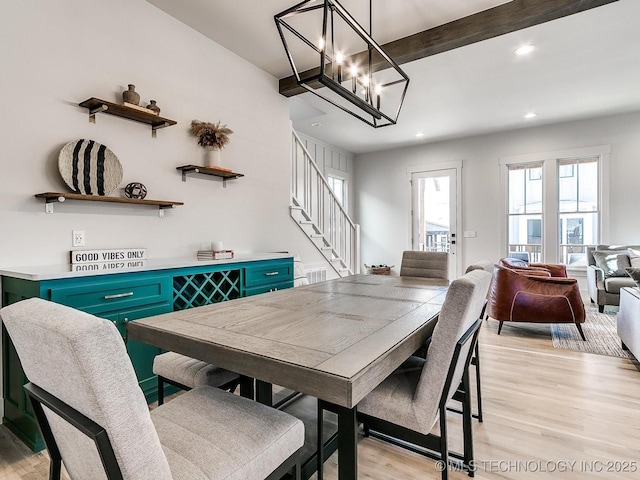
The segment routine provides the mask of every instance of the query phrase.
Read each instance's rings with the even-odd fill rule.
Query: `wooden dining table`
[[[205,361],[259,381],[256,400],[271,403],[271,391],[263,386],[277,385],[318,398],[334,405],[338,415],[337,447],[339,454],[338,471],[340,480],[357,479],[357,431],[356,407],[359,402],[420,347],[431,334],[448,288],[417,277],[396,277],[377,275],[355,275],[311,285],[273,292],[141,319],[127,324],[129,338]]]

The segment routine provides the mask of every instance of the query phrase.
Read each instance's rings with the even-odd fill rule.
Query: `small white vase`
[[[221,150],[214,148],[208,148],[205,157],[205,166],[210,167],[222,167],[221,158]]]

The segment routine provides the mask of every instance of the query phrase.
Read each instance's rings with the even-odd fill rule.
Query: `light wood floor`
[[[501,335],[497,336],[497,322],[488,320],[482,329],[480,339],[485,423],[473,422],[478,479],[539,479],[548,478],[575,479],[640,479],[640,365],[632,360],[553,349],[548,325],[505,325]],[[381,480],[440,479],[434,461],[371,438],[362,438],[359,444],[359,478]],[[0,425],[0,480],[46,480],[48,468],[46,453],[33,454],[10,434],[7,429]],[[453,449],[461,450],[461,432],[459,415],[451,413],[449,417],[450,443]],[[325,479],[335,480],[337,459],[336,454],[327,461]],[[468,478],[463,472],[452,472],[450,478],[456,480]],[[632,471],[622,472],[625,467]]]

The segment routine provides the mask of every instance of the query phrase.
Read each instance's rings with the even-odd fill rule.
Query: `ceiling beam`
[[[390,42],[382,45],[382,49],[399,65],[424,58],[526,28],[618,1],[619,0],[513,0],[508,3]],[[294,75],[279,80],[279,92],[288,98],[308,91],[298,85]],[[319,74],[319,67],[300,73],[302,79]],[[324,87],[318,82],[308,84],[315,88]],[[367,55],[367,52],[359,52],[353,56]],[[377,66],[373,64],[373,69],[377,70]]]

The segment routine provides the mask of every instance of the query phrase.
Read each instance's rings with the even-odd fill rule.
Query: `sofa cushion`
[[[605,278],[604,283],[606,292],[610,294],[620,294],[620,289],[623,287],[635,287],[636,285],[633,279],[627,275],[625,271],[625,277],[611,277]]]
[[[639,288],[640,288],[640,267],[630,267],[625,270],[628,274],[634,281]]]
[[[628,253],[630,260],[631,267],[640,267],[640,249],[628,248]]]
[[[624,268],[630,267],[631,265],[627,251],[611,250],[601,250],[599,251],[594,251],[593,255],[596,263],[596,266],[602,269],[605,277],[628,277]]]

